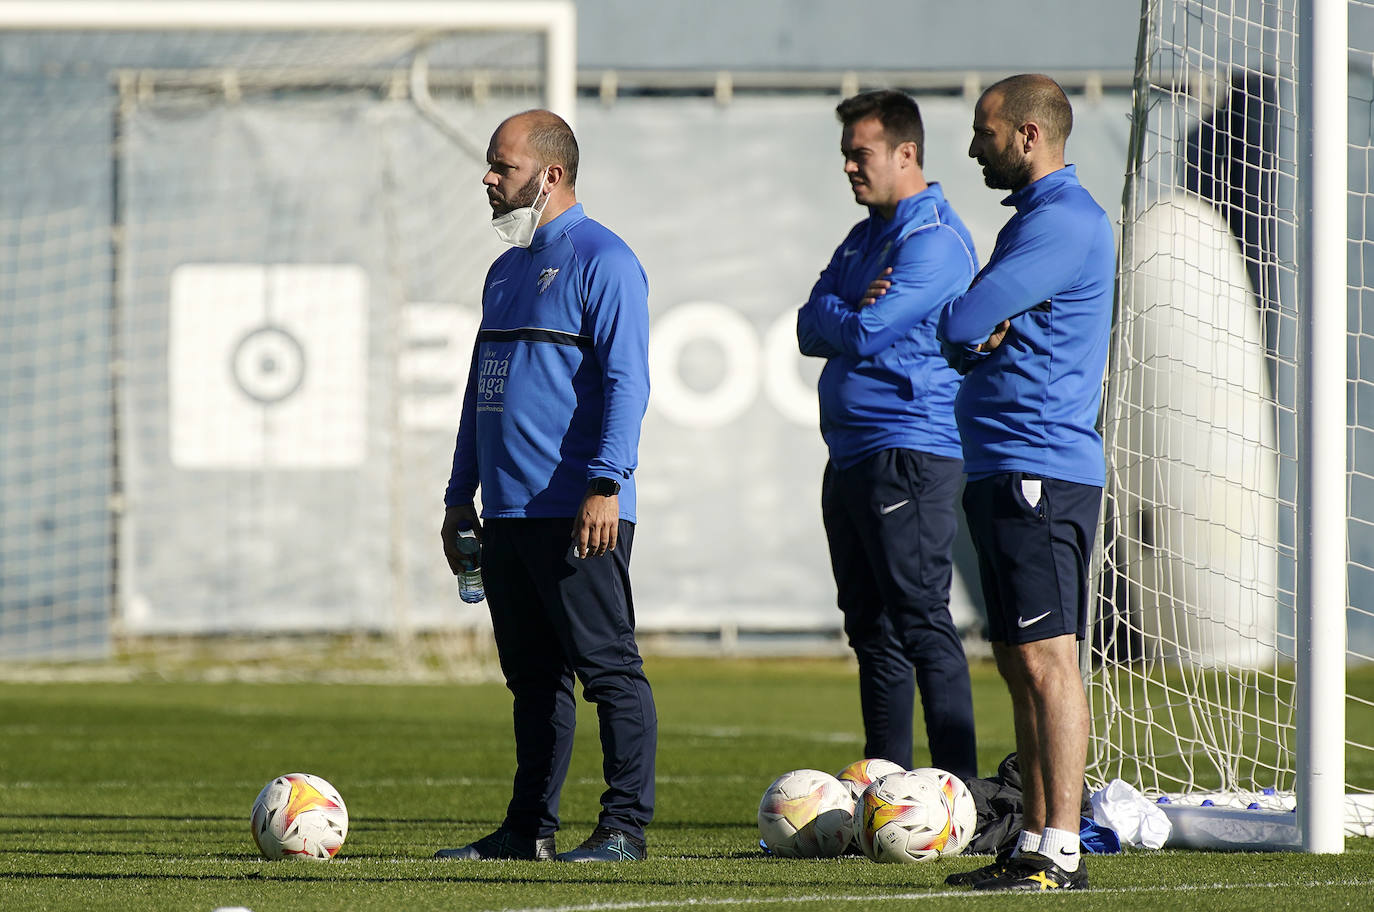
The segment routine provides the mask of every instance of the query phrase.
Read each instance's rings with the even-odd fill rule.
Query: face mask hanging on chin
[[[547,176],[547,168],[540,176],[540,184],[542,200],[536,199],[537,210],[534,206],[521,207],[492,219],[492,226],[502,241],[515,247],[528,248],[531,243],[536,229],[548,204],[550,193],[542,193],[544,182]]]

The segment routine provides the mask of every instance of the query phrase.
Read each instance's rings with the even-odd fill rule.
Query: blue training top
[[[967,293],[945,306],[940,322],[940,335],[949,363],[966,375],[955,402],[968,478],[1019,471],[1065,481],[1102,486],[1105,480],[1103,445],[1096,427],[1112,312],[1115,265],[1114,240],[1108,216],[1079,183],[1074,166],[1067,166],[1027,185],[1001,201],[1017,210],[1000,232],[991,257]],[[989,353],[973,352],[1007,318],[1012,324],[1001,345]]]
[[[977,267],[971,234],[944,198],[940,185],[932,183],[924,191],[901,200],[891,221],[871,209],[869,217],[855,226],[837,249],[798,314],[797,333],[802,354],[828,358],[819,380],[820,426],[834,465],[844,469],[883,449],[902,448],[959,458],[960,443],[952,408],[961,377],[942,359],[935,324],[943,305],[966,289]],[[891,266],[891,287],[869,307],[859,308],[869,284]]]
[[[579,203],[536,230],[531,247],[506,250],[491,266],[484,285],[481,322],[473,354],[445,503],[449,506],[471,502],[481,481],[483,517],[574,517],[594,476],[620,481],[620,518],[635,522],[636,499],[633,475],[641,426],[649,395],[647,352],[649,323],[647,278],[636,256],[618,236],[585,215]]]

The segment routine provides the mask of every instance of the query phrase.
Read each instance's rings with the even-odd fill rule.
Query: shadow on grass
[[[183,823],[216,823],[228,826],[238,826],[249,817],[246,811],[241,815],[160,813],[156,814],[112,813],[0,813],[0,832],[5,832],[4,825],[7,821],[102,821],[146,821],[172,826]],[[464,817],[456,816],[434,817],[409,817],[399,816],[373,817],[350,814],[350,824],[372,828],[415,826],[429,826],[492,827],[500,822],[499,817]],[[720,821],[677,821],[651,826],[650,833],[722,829],[753,828],[753,820],[724,820]],[[564,821],[559,834],[595,828],[597,819],[572,818]]]
[[[606,876],[557,876],[543,877],[515,874],[506,869],[499,871],[492,870],[485,876],[457,873],[434,877],[330,876],[309,874],[281,877],[268,877],[260,870],[236,874],[188,874],[121,872],[116,873],[0,871],[0,878],[17,881],[52,882],[78,881],[119,883],[124,882],[192,882],[231,883],[248,882],[286,884],[298,883],[345,884],[458,884],[589,885],[614,884],[622,886],[680,888],[684,883],[680,876],[628,878],[600,868]],[[832,878],[789,878],[786,886],[823,889],[836,886]],[[779,886],[775,879],[739,878],[728,881],[731,888],[770,888]],[[569,872],[569,867],[560,865],[557,870]]]

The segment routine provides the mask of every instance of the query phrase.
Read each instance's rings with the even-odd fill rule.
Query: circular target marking
[[[304,348],[295,337],[281,327],[268,325],[254,329],[242,337],[235,347],[231,356],[231,373],[238,388],[251,399],[264,404],[274,404],[287,398],[299,389],[304,380],[306,364]]]

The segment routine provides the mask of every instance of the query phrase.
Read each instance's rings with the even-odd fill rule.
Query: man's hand
[[[462,568],[460,557],[455,544],[459,531],[465,528],[474,529],[480,542],[483,533],[475,506],[471,503],[447,506],[441,530],[444,553],[450,567],[456,577]]]
[[[994,330],[987,340],[977,346],[977,351],[984,352],[990,352],[999,347],[1008,331],[1010,327],[1010,320],[1004,320],[996,326]]]
[[[614,550],[617,542],[619,516],[618,495],[604,495],[588,492],[585,496],[575,518],[571,536],[575,556],[581,558],[598,557]]]
[[[864,308],[873,304],[886,293],[893,283],[886,277],[892,274],[892,268],[888,267],[879,276],[871,282],[859,304],[860,309]]]

